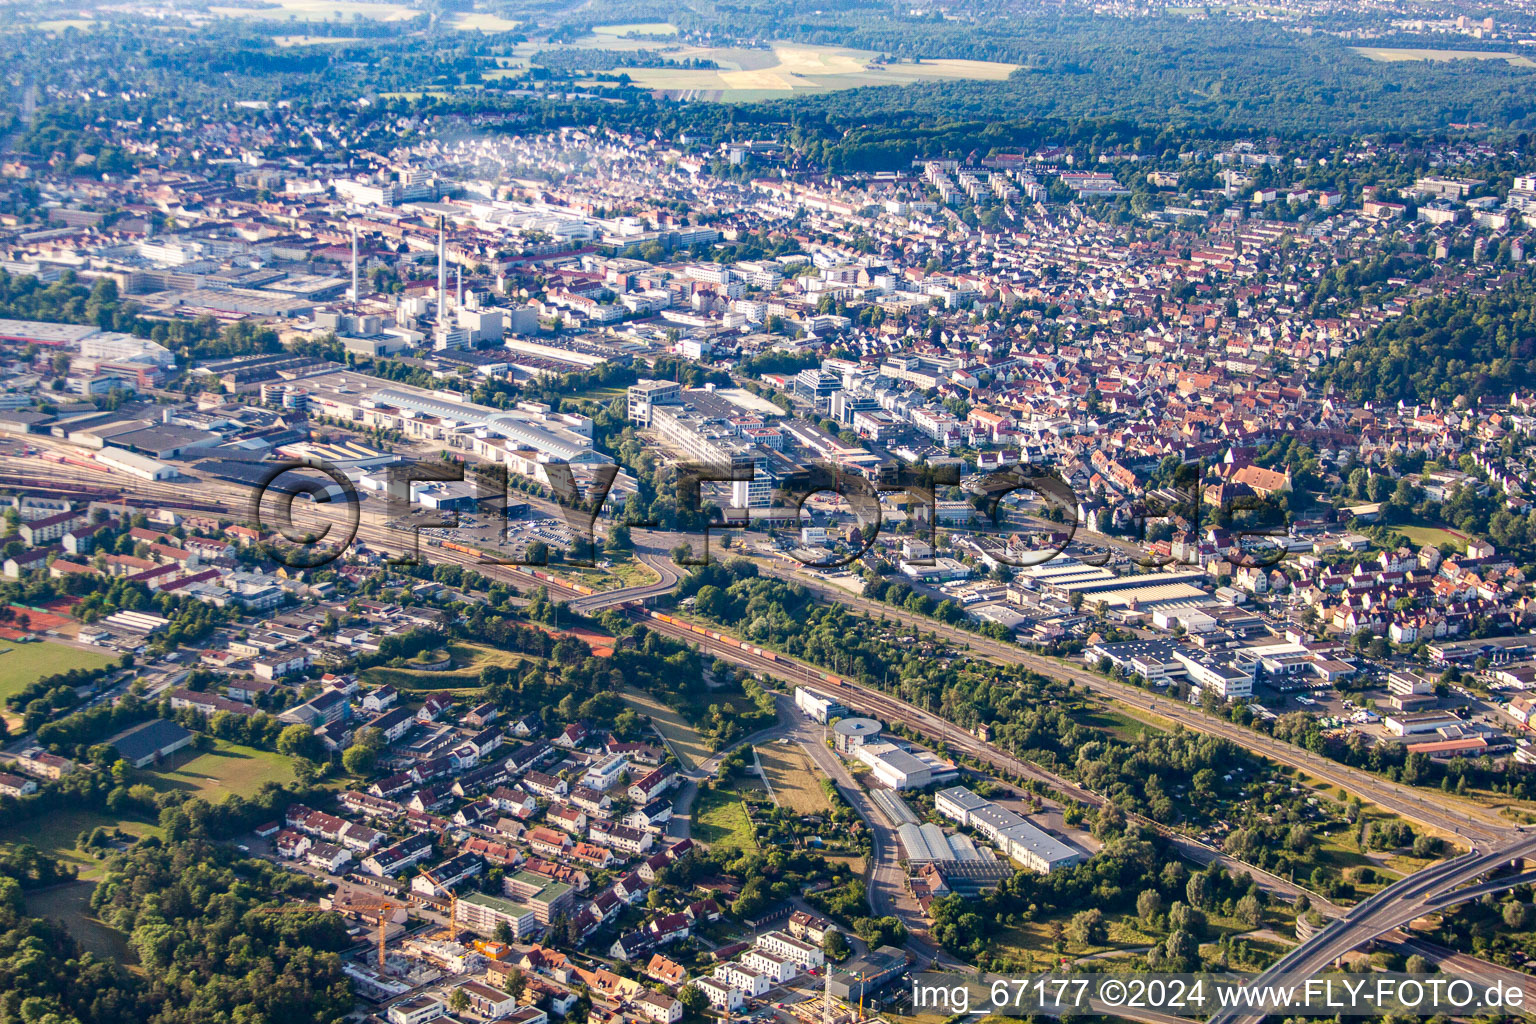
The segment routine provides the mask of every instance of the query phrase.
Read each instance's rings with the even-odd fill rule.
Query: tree
[[[1198,872],[1190,876],[1186,889],[1186,895],[1190,905],[1204,909],[1208,908],[1214,897],[1209,876],[1202,872]]]
[[[1165,941],[1164,952],[1169,961],[1169,968],[1178,971],[1191,971],[1197,967],[1199,958],[1198,941],[1195,935],[1186,930],[1175,930]]]
[[[372,772],[376,761],[376,750],[355,744],[346,749],[342,756],[343,765],[347,772],[356,776],[366,776]]]
[[[708,999],[700,989],[694,984],[687,984],[678,992],[677,997],[683,1005],[686,1014],[692,1017],[701,1017],[707,1010],[709,1006]]]
[[[1526,903],[1515,901],[1504,904],[1502,915],[1505,923],[1510,929],[1517,931],[1525,931],[1532,923],[1533,917],[1532,906]]]
[[[1426,958],[1417,954],[1408,957],[1405,966],[1406,973],[1415,974],[1425,974],[1434,972],[1434,967]]]
[[[1108,937],[1107,923],[1101,910],[1097,908],[1090,908],[1074,915],[1069,922],[1066,931],[1067,937],[1072,941],[1081,945],[1088,946],[1104,944]]]
[[[449,1009],[456,1013],[462,1013],[470,1008],[470,1000],[468,995],[462,987],[454,989],[449,998],[448,1003]]]
[[[846,938],[840,931],[829,928],[824,935],[823,948],[827,956],[835,960],[842,960],[850,953],[850,947]]]
[[[1238,900],[1235,909],[1235,916],[1246,925],[1252,928],[1257,928],[1262,924],[1263,910],[1259,900],[1254,894],[1248,893]]]
[[[311,727],[303,724],[294,724],[285,728],[279,736],[276,744],[277,752],[289,757],[315,760],[319,757],[321,746]]]
[[[1142,922],[1148,924],[1153,923],[1163,909],[1163,902],[1160,893],[1154,889],[1146,889],[1138,897],[1136,906],[1138,915]]]
[[[494,940],[506,944],[510,944],[514,938],[508,922],[502,920],[497,922],[493,935]]]
[[[718,621],[726,621],[730,608],[730,598],[724,590],[714,585],[707,584],[700,588],[695,596],[695,606],[699,613]]]
[[[1175,901],[1170,907],[1168,913],[1169,927],[1176,931],[1186,931],[1192,933],[1198,933],[1203,932],[1205,925],[1205,915],[1201,910],[1179,901]]]

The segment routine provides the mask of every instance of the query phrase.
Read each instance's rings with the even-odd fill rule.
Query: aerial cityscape
[[[1496,1024],[1536,1014],[1536,8],[1526,0],[841,2],[818,10],[777,0],[229,0],[134,4],[7,1],[0,110],[0,1024],[956,1024],[998,1018],[1233,1024],[1358,1017]]]

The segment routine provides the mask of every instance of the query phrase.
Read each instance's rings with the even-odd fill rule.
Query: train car
[[[481,552],[477,549],[451,541],[440,541],[440,545],[444,548],[479,557],[481,556]]]
[[[719,632],[711,630],[706,633],[712,639],[716,640],[720,640],[723,638]]]

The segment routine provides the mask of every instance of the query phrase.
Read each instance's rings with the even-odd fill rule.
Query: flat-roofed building
[[[461,896],[457,901],[457,921],[478,934],[489,936],[495,933],[497,925],[504,922],[508,925],[514,939],[525,939],[541,932],[543,927],[540,923],[532,906],[484,893],[472,893]]]
[[[1034,871],[1047,874],[1059,868],[1073,865],[1087,859],[1082,852],[1054,838],[1019,815],[959,786],[939,791],[935,796],[935,808],[937,812],[981,833],[1007,856]]]
[[[825,725],[831,718],[849,715],[849,709],[834,697],[809,687],[802,686],[795,689],[795,702],[797,707],[809,717]]]

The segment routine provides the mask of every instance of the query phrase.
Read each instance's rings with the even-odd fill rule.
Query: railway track
[[[770,574],[788,579],[867,614],[891,617],[923,632],[945,637],[967,648],[973,656],[992,663],[1017,665],[1078,685],[1097,696],[1164,717],[1184,727],[1223,738],[1265,758],[1352,793],[1402,817],[1467,842],[1492,842],[1512,834],[1514,825],[1473,804],[1430,797],[1273,738],[1126,684],[1118,683],[1034,653],[843,592],[828,594],[826,584],[778,571]],[[1011,773],[1039,779],[1072,794],[1037,767],[1017,761],[937,717],[864,687],[858,687],[867,706],[928,736],[963,743],[966,753]],[[484,563],[477,551],[421,545],[437,559],[472,568],[490,578],[548,588],[551,594],[574,603],[592,593],[518,567]],[[780,663],[726,644],[688,627],[664,628],[653,618],[651,627],[704,646],[757,670],[770,671]],[[406,550],[413,540],[405,531],[374,522],[362,514],[357,537],[384,550]],[[187,486],[114,478],[111,485],[170,504],[187,501]],[[226,504],[210,506],[236,517],[247,507],[249,489],[227,481],[200,481],[200,490],[227,497]],[[39,462],[33,479],[81,482],[82,474]],[[799,671],[822,674],[819,669],[806,665]],[[87,477],[90,486],[105,482]]]

